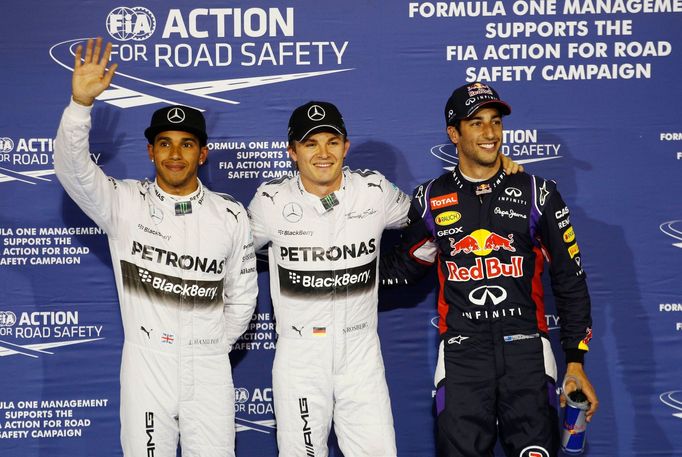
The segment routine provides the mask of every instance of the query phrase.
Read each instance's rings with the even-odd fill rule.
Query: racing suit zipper
[[[490,301],[486,301],[485,306],[489,316],[488,324],[490,331],[489,333],[494,353],[495,372],[497,377],[503,376],[505,369],[502,325],[500,321],[493,318],[494,306]],[[491,226],[490,209],[493,201],[502,186],[496,186],[491,193],[479,195],[479,227],[484,228],[488,230],[492,228]]]

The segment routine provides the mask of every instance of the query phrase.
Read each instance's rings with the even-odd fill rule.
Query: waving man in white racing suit
[[[184,106],[171,106],[156,111],[145,134],[149,142],[148,153],[156,168],[156,180],[152,182],[110,179],[90,160],[88,142],[92,102],[109,86],[117,64],[106,70],[111,48],[108,43],[101,58],[102,42],[98,38],[95,44],[89,39],[83,62],[81,46],[77,49],[72,84],[72,101],[64,112],[55,144],[55,170],[66,191],[89,217],[105,230],[108,236],[125,335],[121,371],[121,441],[125,457],[176,457],[179,438],[184,457],[234,457],[234,391],[228,354],[231,346],[246,329],[256,303],[257,288],[252,236],[244,207],[230,197],[216,194],[205,188],[197,177],[197,169],[207,158],[205,120],[199,111]]]

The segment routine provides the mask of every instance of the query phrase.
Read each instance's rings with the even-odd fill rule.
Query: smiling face
[[[500,166],[500,160],[498,152],[502,144],[503,133],[502,118],[498,109],[484,107],[475,112],[471,117],[461,120],[459,130],[453,126],[448,126],[447,131],[452,142],[457,146],[460,170],[467,176],[480,179],[486,179],[492,176]]]
[[[151,160],[155,163],[157,183],[162,190],[172,195],[188,195],[198,188],[198,168],[206,159],[209,149],[205,146],[201,148],[198,137],[187,132],[179,131],[165,131],[156,135],[153,145],[148,145],[148,153]]]
[[[341,187],[343,161],[351,143],[341,135],[335,133],[321,132],[309,136],[301,142],[295,141],[288,148],[290,157],[296,162],[304,188],[309,192],[322,198]]]

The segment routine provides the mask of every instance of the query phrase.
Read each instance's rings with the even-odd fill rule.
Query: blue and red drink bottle
[[[563,389],[565,393],[565,385],[567,380],[571,380],[577,383],[577,389],[566,396],[566,404],[562,426],[561,443],[561,448],[564,453],[570,455],[581,455],[584,451],[586,440],[586,413],[590,405],[586,396],[582,391],[580,383],[576,378],[569,376],[564,381],[564,385]]]

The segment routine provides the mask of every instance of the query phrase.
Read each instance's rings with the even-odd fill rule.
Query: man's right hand
[[[118,64],[114,63],[107,71],[112,45],[107,42],[104,52],[100,60],[100,53],[102,49],[102,39],[98,37],[95,41],[93,51],[93,40],[89,39],[86,46],[85,58],[81,62],[82,50],[82,45],[79,45],[76,50],[73,75],[72,80],[72,97],[75,102],[85,106],[92,105],[96,97],[100,95],[104,90],[108,88],[114,75]]]

